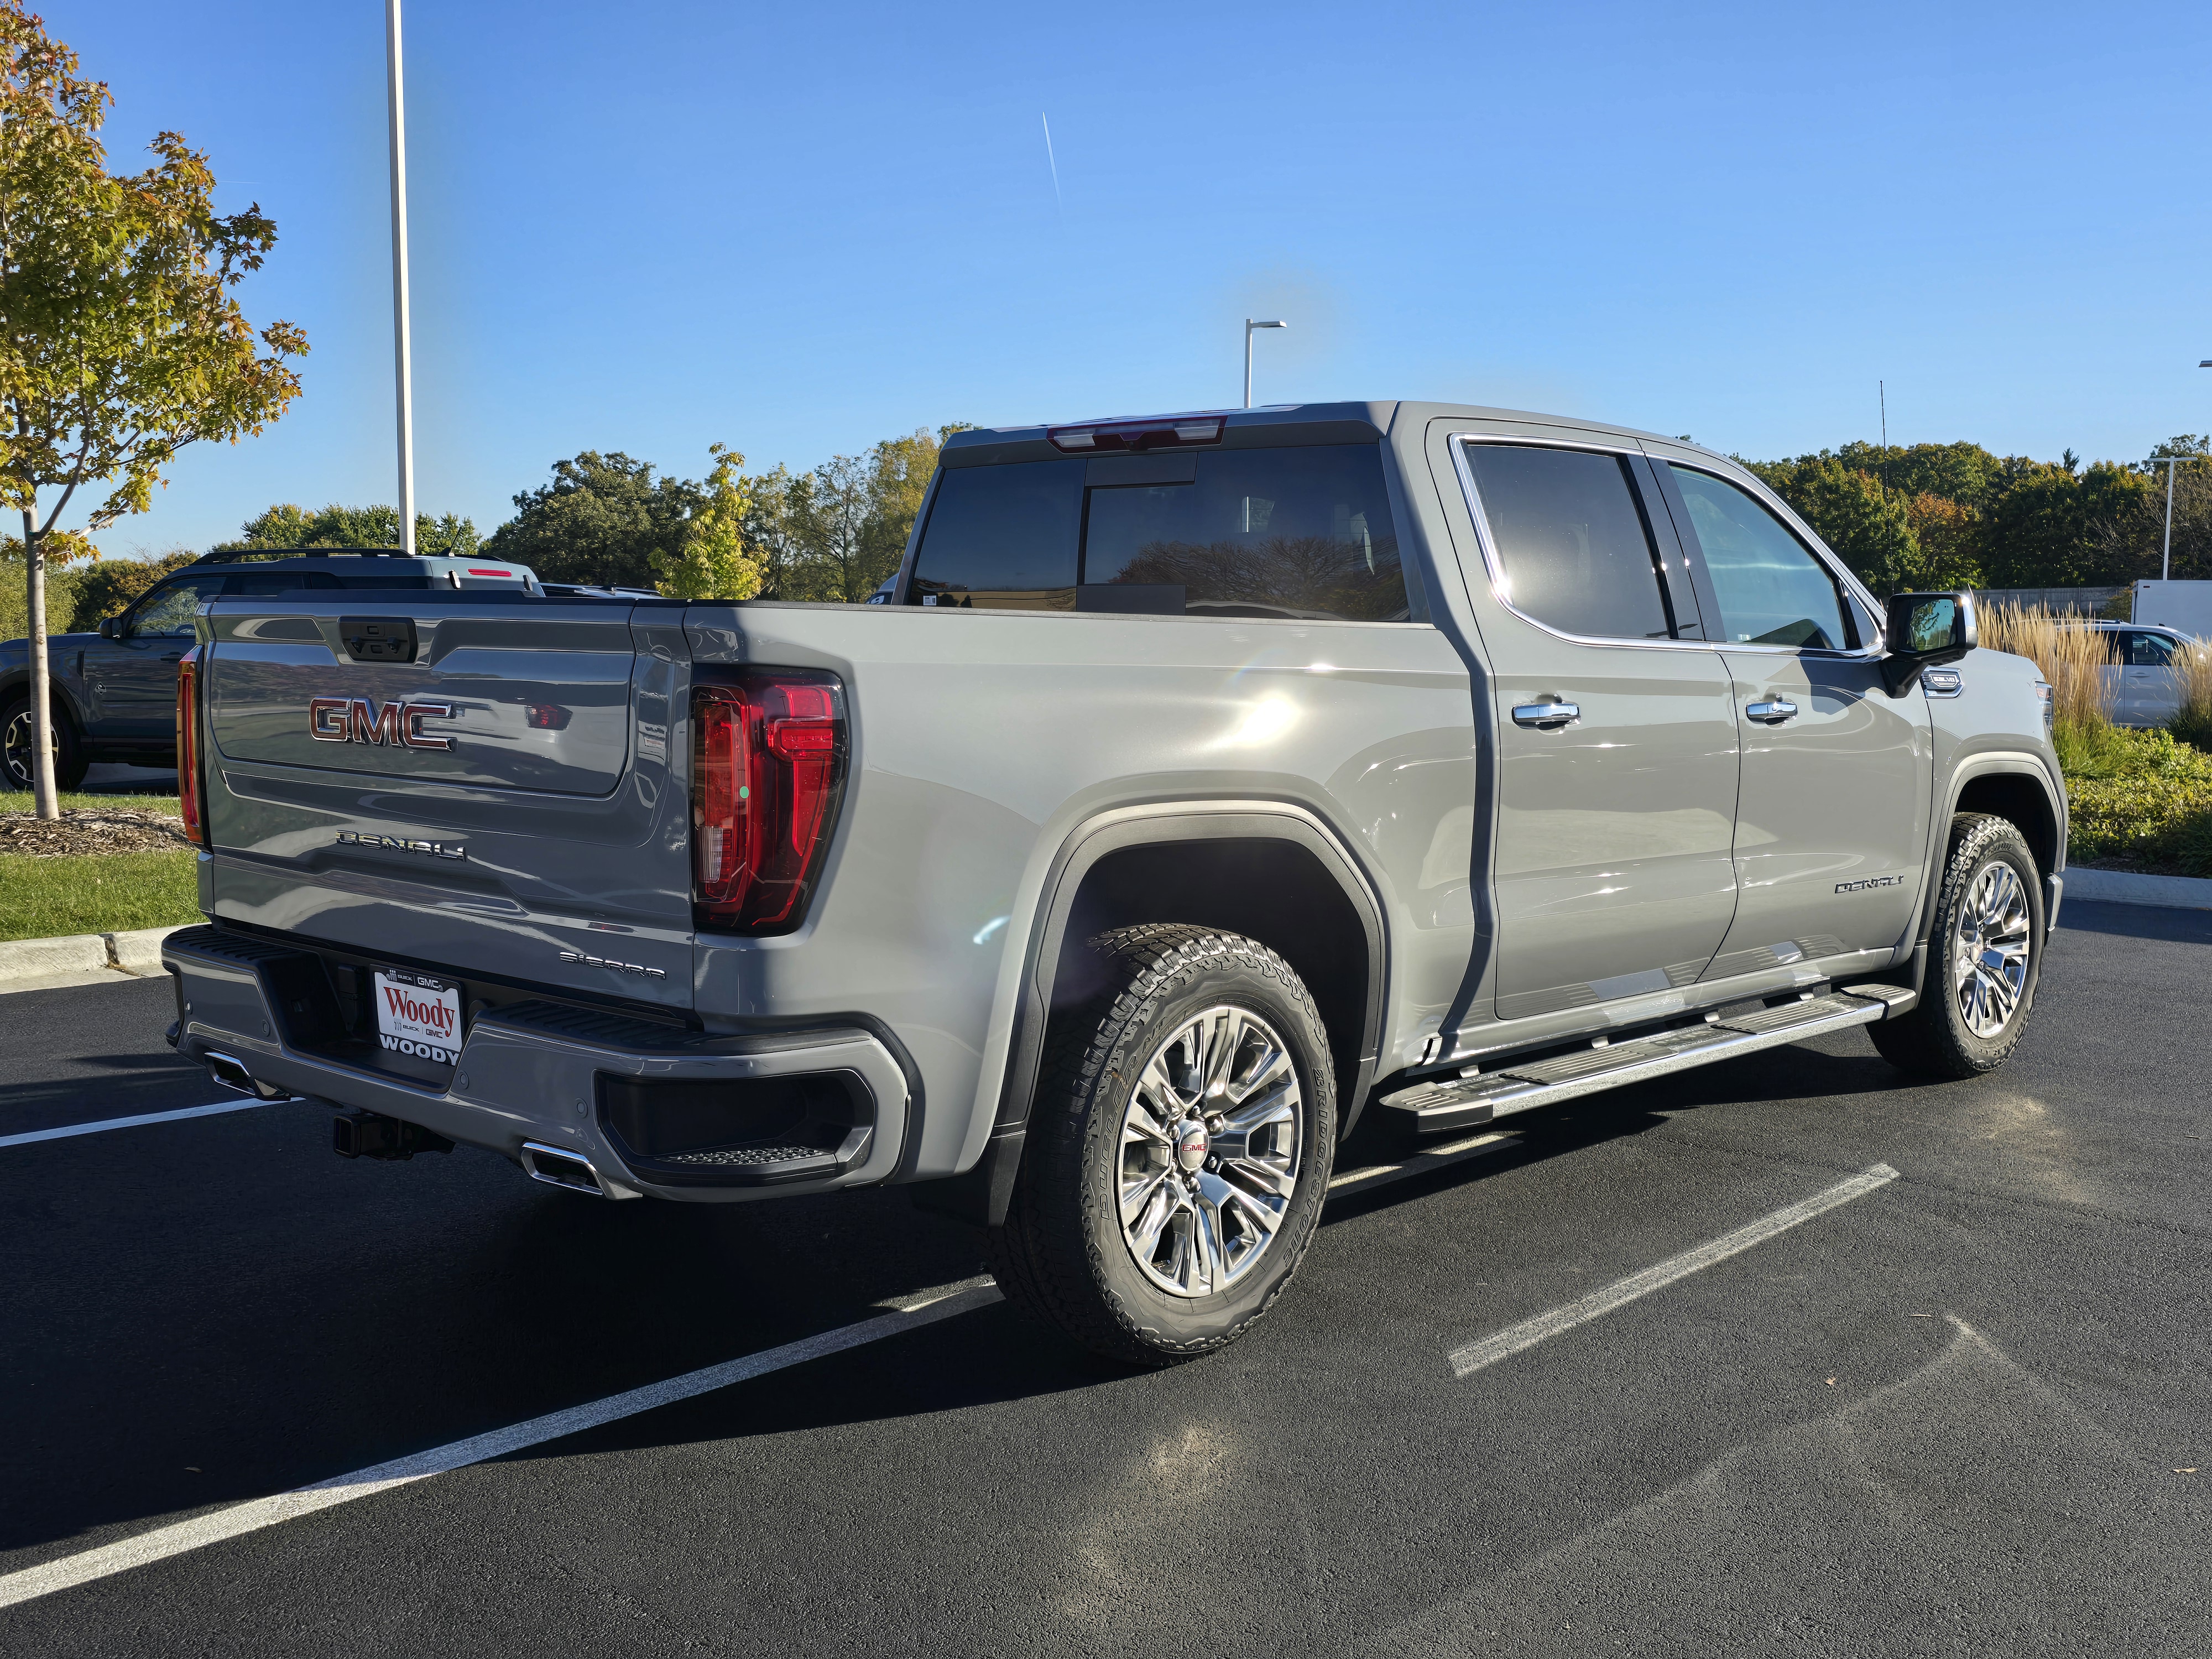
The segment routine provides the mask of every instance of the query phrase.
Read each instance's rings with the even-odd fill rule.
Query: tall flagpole
[[[405,153],[402,58],[401,0],[386,0],[392,216],[399,536],[402,550],[410,557],[416,551],[416,520],[412,446],[411,374],[408,286]]]

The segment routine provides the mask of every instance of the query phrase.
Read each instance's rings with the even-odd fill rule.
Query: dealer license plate
[[[376,969],[374,977],[379,1035],[383,1049],[448,1065],[456,1064],[461,1041],[460,995],[457,984],[400,969]]]

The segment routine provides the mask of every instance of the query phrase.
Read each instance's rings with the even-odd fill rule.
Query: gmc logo
[[[373,700],[363,698],[315,697],[309,703],[310,735],[315,740],[447,750],[454,747],[451,738],[426,735],[421,723],[427,719],[452,719],[457,711],[451,703],[386,702],[380,710]]]

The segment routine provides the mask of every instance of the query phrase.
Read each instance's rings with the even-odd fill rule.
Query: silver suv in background
[[[2044,686],[2029,662],[1980,649],[1966,594],[1872,595],[1770,491],[1722,456],[1647,433],[1502,410],[1377,401],[968,431],[948,441],[895,586],[881,605],[699,604],[613,594],[392,594],[371,617],[348,598],[309,592],[209,604],[179,690],[185,799],[208,926],[170,937],[178,1048],[234,1087],[332,1102],[341,1152],[397,1158],[465,1142],[511,1158],[536,1179],[602,1199],[734,1202],[893,1182],[983,1227],[1000,1282],[1019,1304],[1103,1353],[1154,1364],[1218,1348],[1262,1316],[1311,1243],[1338,1145],[1366,1113],[1429,1134],[1857,1024],[1910,1073],[1965,1077],[2002,1065],[2021,1038],[2063,879],[2065,812]],[[404,652],[362,649],[364,618]]]

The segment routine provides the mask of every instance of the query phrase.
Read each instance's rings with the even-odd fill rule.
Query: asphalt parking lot
[[[2051,948],[2033,1027],[2008,1069],[1970,1085],[1907,1085],[1856,1031],[1554,1109],[1432,1167],[1357,1142],[1299,1281],[1266,1325],[1228,1352],[1157,1375],[1117,1375],[1081,1359],[980,1287],[977,1242],[895,1191],[715,1209],[593,1201],[539,1186],[482,1152],[376,1165],[333,1158],[324,1112],[282,1105],[39,1140],[40,1131],[209,1103],[219,1092],[163,1048],[167,983],[130,983],[0,997],[0,1231],[9,1268],[0,1285],[0,1651],[13,1654],[1301,1653],[2212,1653],[2212,1216],[2203,1036],[2212,1025],[2212,915],[2072,903]],[[1786,1230],[1462,1376],[1449,1357],[1882,1166],[1896,1172]],[[235,1507],[482,1437],[506,1455],[431,1458],[437,1472],[290,1518]],[[605,1410],[580,1432],[496,1439],[516,1425],[720,1366],[707,1381]],[[214,1540],[118,1571],[94,1553],[191,1523]]]

